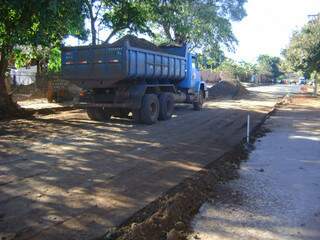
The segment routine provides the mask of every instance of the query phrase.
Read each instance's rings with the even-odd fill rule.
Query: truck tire
[[[197,100],[193,102],[193,109],[197,111],[200,111],[202,108],[204,101],[204,92],[202,89],[199,95]]]
[[[171,118],[174,111],[174,104],[175,104],[174,100],[174,96],[170,93],[161,93],[159,96],[159,102],[160,106],[159,113],[159,120],[167,120]]]
[[[87,114],[90,119],[96,121],[106,121],[110,120],[111,116],[104,108],[100,107],[88,107],[87,110]]]
[[[157,122],[159,115],[159,102],[158,98],[156,94],[147,94],[143,96],[142,106],[140,112],[141,122],[147,124],[153,124]]]

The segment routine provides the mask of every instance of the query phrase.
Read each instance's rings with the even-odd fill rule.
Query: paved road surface
[[[249,87],[247,88],[251,91],[266,93],[270,93],[281,96],[284,94],[293,94],[308,93],[312,93],[312,87],[305,85],[298,85],[292,84],[294,85],[280,84],[276,84],[274,85],[263,86],[253,87]]]
[[[219,186],[216,190],[217,199],[212,203],[206,203],[194,220],[193,225],[199,240],[230,240],[234,239],[245,240],[249,239],[256,240],[320,240],[320,109],[320,100],[298,99],[291,105],[281,108],[267,122],[266,127],[272,131],[258,142],[248,161],[241,167],[240,178],[224,186]]]
[[[269,112],[278,99],[272,94],[258,93],[245,100],[229,100],[208,102],[204,110],[196,113],[189,107],[179,107],[173,119],[150,126],[135,125],[129,120],[114,119],[109,123],[101,123],[90,121],[82,110],[77,110],[38,117],[28,120],[17,120],[0,123],[0,234],[10,239],[87,239],[103,235],[107,228],[117,226],[134,213],[186,178],[203,168],[207,164],[228,151],[245,136],[246,116],[250,112],[254,126]]]

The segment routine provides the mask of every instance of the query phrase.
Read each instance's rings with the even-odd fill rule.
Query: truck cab
[[[197,55],[191,53],[187,53],[187,63],[186,68],[187,74],[185,79],[179,83],[178,87],[192,90],[195,92],[199,92],[202,87],[204,91],[205,89],[205,94],[207,94],[206,84],[202,81],[199,70],[198,61]]]

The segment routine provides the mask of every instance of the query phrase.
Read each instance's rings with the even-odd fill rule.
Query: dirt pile
[[[111,47],[121,47],[125,45],[127,41],[128,43],[129,41],[130,46],[138,48],[146,49],[147,50],[160,52],[164,52],[161,48],[154,44],[142,38],[139,38],[135,36],[131,35],[127,35],[110,44],[104,43]]]
[[[248,90],[237,80],[221,80],[208,89],[209,98],[235,98],[242,97],[248,94]]]

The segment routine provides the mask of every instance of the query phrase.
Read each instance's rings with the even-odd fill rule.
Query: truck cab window
[[[192,57],[192,68],[197,68],[198,66],[197,62],[197,58],[196,57]]]

